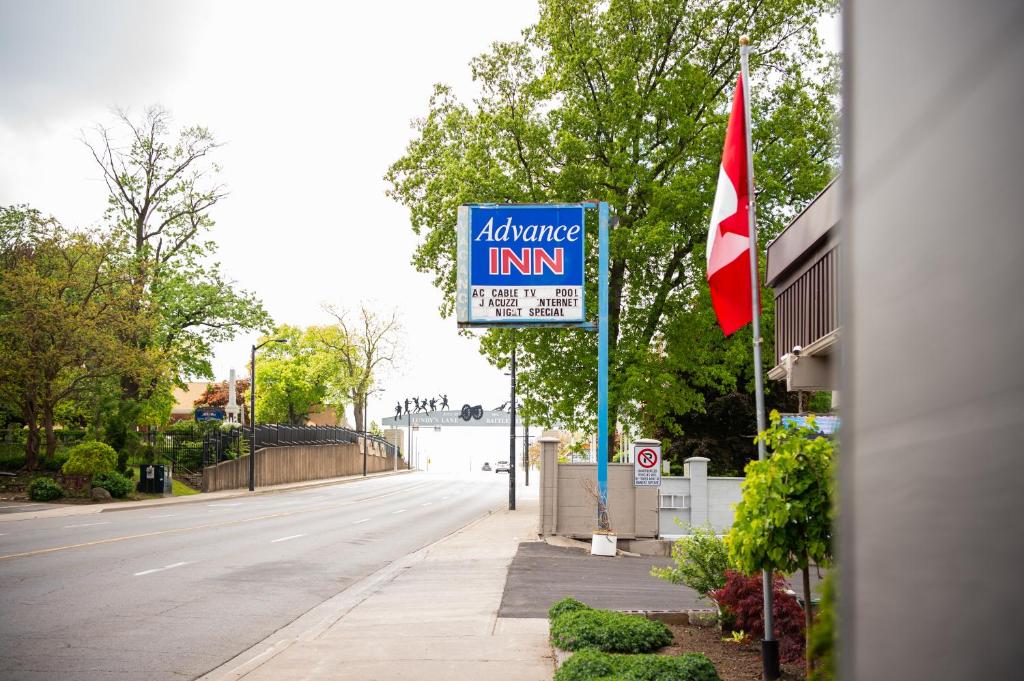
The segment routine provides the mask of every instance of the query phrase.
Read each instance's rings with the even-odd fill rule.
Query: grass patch
[[[199,494],[200,492],[190,487],[184,483],[176,479],[172,479],[172,496],[183,496]]]
[[[679,656],[611,654],[594,650],[583,650],[573,655],[555,673],[553,681],[721,681],[714,666],[707,657],[699,653],[690,653]]]

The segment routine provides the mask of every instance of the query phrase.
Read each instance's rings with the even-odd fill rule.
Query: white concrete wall
[[[731,477],[706,477],[706,462],[689,459],[686,469],[690,476],[663,477],[660,493],[659,508],[660,537],[673,538],[686,533],[689,526],[709,524],[719,533],[728,532],[733,522],[734,514],[733,507],[741,498],[741,484],[745,478]]]

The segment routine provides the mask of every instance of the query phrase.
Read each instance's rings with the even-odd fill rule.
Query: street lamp
[[[256,436],[255,401],[256,383],[256,351],[271,343],[288,343],[288,338],[278,338],[265,341],[258,345],[252,345],[251,354],[250,399],[250,427],[251,431],[250,446],[249,471],[249,491],[255,491],[255,458]]]

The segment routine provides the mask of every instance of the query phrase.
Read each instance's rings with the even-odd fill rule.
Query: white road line
[[[360,520],[352,522],[353,525],[358,524],[364,523],[369,521],[371,519],[369,518],[365,518]]]
[[[150,574],[183,566],[189,564],[189,562],[178,562],[158,568],[143,571],[135,573],[133,576],[142,576]]]
[[[422,505],[423,507],[432,505],[432,502],[427,502],[423,504]]]
[[[442,497],[442,500],[446,500],[449,499],[449,496],[444,496],[446,497]]]
[[[151,516],[151,518],[162,518],[173,517],[179,514],[171,513],[169,514],[163,514]]]
[[[398,514],[403,513],[407,510],[405,509],[400,509],[402,510],[397,510],[392,513],[394,514]]]
[[[302,537],[307,536],[306,534],[295,534],[297,535],[292,535],[276,539],[271,541],[271,543],[275,543],[282,542]]]
[[[102,525],[111,524],[110,520],[105,522],[85,523],[80,524],[76,524],[65,526],[63,525],[64,529],[85,527]]]

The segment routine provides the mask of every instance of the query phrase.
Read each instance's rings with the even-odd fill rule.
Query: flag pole
[[[743,89],[744,123],[746,151],[749,224],[749,253],[751,292],[756,419],[758,435],[766,429],[761,347],[762,341],[760,326],[759,282],[753,158],[752,150],[751,99],[751,87],[748,73],[749,36],[740,36],[740,58]],[[778,646],[774,633],[772,572],[766,569],[763,573],[764,631],[762,646],[764,680],[773,681],[780,677]],[[758,459],[763,462],[767,457],[765,442],[758,438]]]

